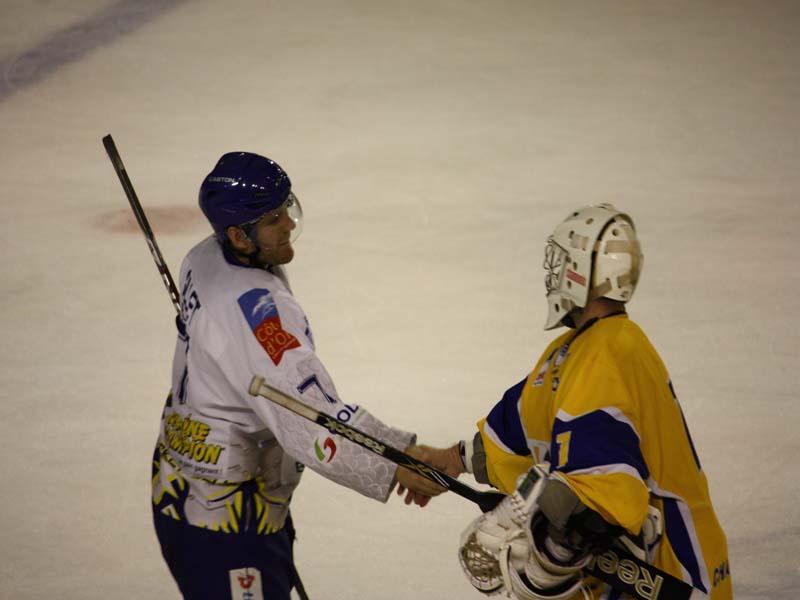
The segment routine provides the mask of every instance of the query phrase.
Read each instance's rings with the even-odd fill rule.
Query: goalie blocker
[[[596,512],[583,505],[571,489],[555,477],[551,477],[537,465],[521,478],[517,490],[492,511],[475,519],[462,535],[458,560],[472,585],[489,596],[506,590],[521,600],[565,600],[582,595],[592,597],[584,577],[590,574],[635,598],[643,600],[706,598],[705,594],[645,563],[644,548],[656,541],[661,534],[661,519],[656,510],[651,511],[641,535],[634,541],[620,527],[609,524]]]

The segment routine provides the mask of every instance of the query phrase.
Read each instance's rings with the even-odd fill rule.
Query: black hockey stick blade
[[[445,473],[371,436],[341,422],[331,416],[321,412],[267,384],[263,377],[255,376],[251,381],[249,393],[254,396],[261,396],[323,427],[334,434],[340,435],[396,464],[406,468],[477,504],[484,513],[492,510],[505,496],[498,492],[478,490],[467,485]]]
[[[248,392],[254,396],[261,396],[325,428],[333,434],[341,435],[355,443],[399,465],[407,468],[478,505],[483,513],[496,507],[505,496],[499,492],[476,490],[445,473],[415,458],[329,416],[267,384],[262,376],[253,376]],[[587,574],[603,581],[615,589],[626,592],[634,598],[641,600],[698,600],[705,597],[702,593],[683,581],[651,565],[620,548],[614,547],[595,557],[586,570]]]
[[[112,136],[109,134],[101,139],[114,169],[117,174],[135,217],[146,239],[150,252],[176,311],[180,316],[180,297],[167,265],[159,249],[153,232],[127,173]]]

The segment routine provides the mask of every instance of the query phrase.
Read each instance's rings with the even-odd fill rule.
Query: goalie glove
[[[583,592],[581,569],[589,563],[593,556],[587,555],[578,557],[571,551],[559,545],[549,538],[547,532],[549,525],[545,516],[540,512],[536,512],[532,517],[530,528],[524,532],[529,550],[522,569],[515,568],[514,561],[508,560],[505,554],[501,551],[500,564],[505,586],[513,592],[514,597],[523,600],[564,600],[575,597],[578,592]]]
[[[546,538],[547,520],[539,511],[537,501],[548,480],[546,472],[537,465],[523,477],[516,491],[501,502],[494,510],[475,519],[462,535],[459,556],[461,566],[473,586],[487,596],[505,591],[523,600],[559,600],[573,597],[581,588],[580,569],[589,562],[588,556],[571,563],[572,553]],[[534,537],[528,532],[533,518],[542,524],[536,527],[545,534],[544,538]]]
[[[524,527],[530,510],[525,500],[518,492],[506,497],[494,510],[481,515],[471,522],[461,536],[459,551],[459,562],[470,583],[479,591],[488,595],[493,595],[504,591],[504,580],[499,561],[500,552],[505,550],[504,559],[513,563],[515,569],[524,569],[524,564],[528,554],[528,543],[525,537]],[[544,480],[546,472],[535,466],[528,475],[533,481]]]

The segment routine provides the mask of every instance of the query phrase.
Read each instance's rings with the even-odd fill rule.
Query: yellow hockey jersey
[[[658,509],[663,517],[663,536],[647,550],[647,561],[703,591],[714,600],[733,598],[725,534],[718,522],[712,506],[707,483],[666,368],[642,330],[623,313],[591,322],[577,332],[569,331],[552,342],[527,378],[508,390],[486,418],[478,423],[486,453],[487,472],[491,483],[507,494],[514,490],[517,478],[535,463],[550,462],[550,470],[569,485],[585,504],[611,523],[620,525],[633,535],[638,535],[648,513],[648,504]],[[595,597],[618,598],[616,591],[596,590]]]

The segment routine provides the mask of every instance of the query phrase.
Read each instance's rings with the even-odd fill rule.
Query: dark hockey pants
[[[185,600],[245,600],[261,598],[272,600],[289,600],[291,590],[297,577],[293,559],[294,528],[289,515],[283,530],[267,535],[248,533],[238,534],[213,531],[183,523],[154,510],[153,514],[155,527],[164,559]],[[246,586],[249,582],[248,575],[257,570],[261,583],[261,591]],[[231,570],[241,574],[244,568],[247,575],[243,580],[235,573],[231,578]]]

